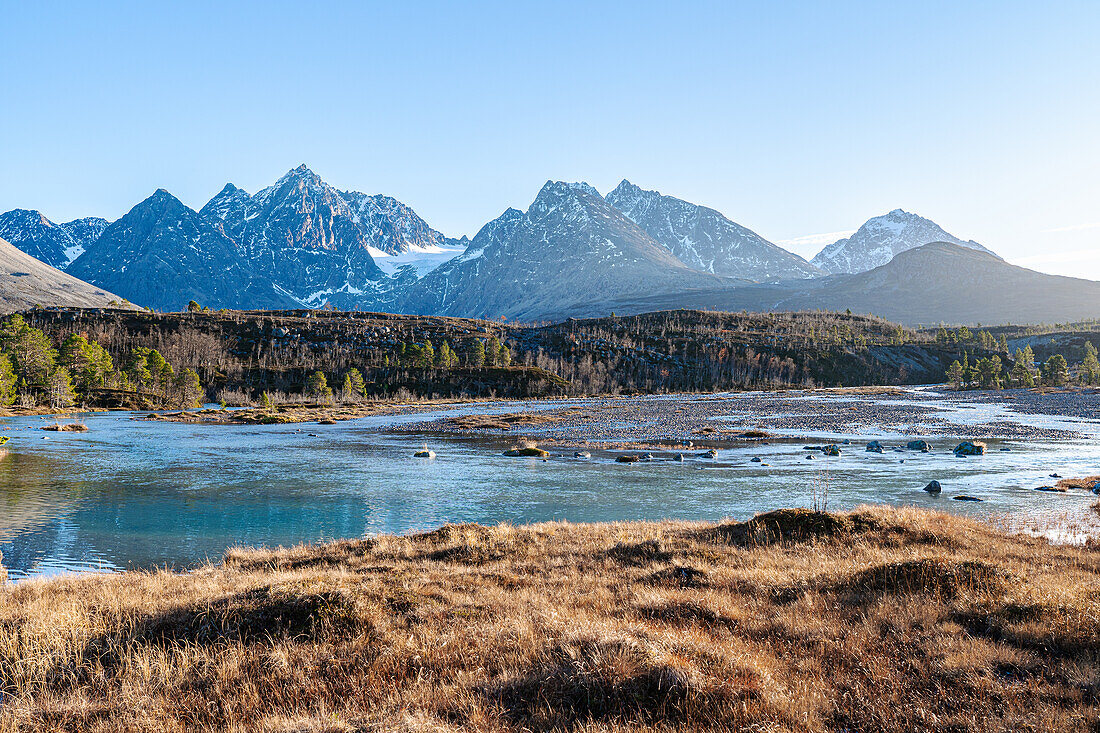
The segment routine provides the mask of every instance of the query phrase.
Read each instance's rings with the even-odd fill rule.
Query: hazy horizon
[[[1100,279],[1100,143],[1095,134],[1100,53],[1092,40],[1100,28],[1100,5],[1070,1],[1041,7],[1011,2],[969,6],[933,2],[901,8],[868,3],[695,5],[560,3],[545,7],[497,3],[328,6],[322,10],[286,4],[223,7],[209,2],[170,7],[8,4],[0,33],[1,95],[9,112],[0,121],[0,210],[35,208],[56,222],[92,215],[115,219],[160,187],[197,209],[228,181],[254,193],[303,161],[335,187],[396,196],[446,235],[470,235],[509,206],[526,209],[545,179],[586,180],[605,194],[622,179],[709,207],[806,258],[871,218],[899,207],[931,219],[959,238],[976,240],[1013,262],[1045,272]]]

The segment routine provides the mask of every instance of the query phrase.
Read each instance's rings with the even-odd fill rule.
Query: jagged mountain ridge
[[[933,242],[946,242],[986,252],[991,252],[977,242],[963,240],[947,232],[934,222],[918,215],[897,208],[887,214],[869,219],[851,236],[824,247],[810,262],[829,274],[853,274],[867,271],[886,264],[899,253]]]
[[[107,220],[96,217],[79,218],[62,224],[56,224],[37,210],[14,209],[0,215],[0,237],[27,254],[52,267],[63,270],[100,236],[108,224]]]
[[[644,190],[625,179],[604,198],[621,211],[689,267],[714,274],[754,280],[798,279],[818,276],[824,273],[801,257],[770,242],[751,230],[732,221],[716,210],[662,194],[657,191]]]
[[[69,274],[121,295],[131,302],[161,310],[182,310],[190,300],[216,307],[239,308],[299,308],[300,303],[258,274],[235,244],[222,230],[164,190],[160,189],[103,231],[102,235],[69,267]]]
[[[462,255],[442,265],[408,288],[398,303],[405,312],[520,319],[545,318],[567,313],[582,304],[592,307],[626,293],[640,291],[656,292],[714,287],[735,281],[690,269],[588,185],[548,181],[525,213],[511,208],[481,229]]]
[[[305,304],[316,307],[329,303],[345,309],[386,303],[387,295],[397,284],[416,278],[414,258],[401,255],[459,253],[466,242],[451,240],[432,228],[410,208],[392,197],[339,191],[302,164],[279,179],[276,183],[252,195],[229,183],[199,211],[206,218],[220,223],[226,235],[235,241],[258,272]],[[389,263],[385,273],[374,258],[401,258],[401,263]],[[394,275],[407,264],[414,272],[405,271],[391,283],[387,275]]]

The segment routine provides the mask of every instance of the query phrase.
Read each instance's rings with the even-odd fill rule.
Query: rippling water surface
[[[1084,437],[1066,440],[989,442],[990,452],[982,458],[958,459],[949,454],[955,438],[936,438],[934,454],[864,453],[862,443],[876,436],[894,444],[906,436],[868,433],[808,436],[807,440],[850,437],[857,442],[839,458],[806,460],[800,443],[777,443],[722,450],[717,462],[691,455],[686,462],[661,461],[624,465],[601,453],[591,460],[555,457],[548,461],[503,458],[497,442],[432,438],[436,460],[414,459],[412,454],[425,440],[379,433],[379,428],[413,419],[409,417],[366,418],[327,426],[209,426],[133,421],[126,412],[87,415],[88,433],[46,433],[41,418],[0,419],[3,434],[13,436],[0,463],[0,546],[4,565],[14,579],[69,570],[105,570],[156,566],[185,567],[220,556],[232,544],[277,545],[427,528],[446,522],[521,523],[560,519],[574,521],[744,517],[781,506],[807,506],[827,491],[829,508],[843,509],[865,503],[912,505],[1056,524],[1066,516],[1084,516],[1094,497],[1087,493],[1051,494],[1033,490],[1055,482],[1050,473],[1072,476],[1100,474],[1100,422],[1012,413],[999,404],[943,405],[964,438],[967,424],[1010,418],[1020,423],[1076,430]],[[920,489],[933,478],[944,484],[943,496],[933,498]],[[951,501],[960,492],[983,498],[982,504]]]

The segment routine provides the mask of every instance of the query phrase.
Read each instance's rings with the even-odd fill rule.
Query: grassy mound
[[[701,538],[742,546],[808,542],[832,539],[849,534],[862,525],[850,516],[803,509],[782,509],[758,515],[746,522],[721,525],[703,532]]]
[[[1008,576],[1002,571],[986,563],[974,560],[958,561],[941,558],[924,558],[884,564],[859,571],[834,587],[839,590],[867,597],[880,593],[930,595],[941,594],[948,597],[954,597],[964,592],[1001,592]]]

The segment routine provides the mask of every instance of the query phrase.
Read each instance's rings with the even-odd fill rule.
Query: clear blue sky
[[[0,210],[35,207],[56,221],[93,214],[115,219],[160,186],[197,208],[229,180],[253,192],[303,161],[337,187],[396,195],[446,234],[472,233],[508,206],[525,208],[547,178],[587,181],[605,192],[622,178],[716,208],[775,242],[846,230],[898,206],[930,217],[958,236],[976,239],[1012,260],[1041,270],[1100,278],[1100,2],[600,2],[92,3],[0,0]],[[811,255],[819,245],[801,244],[796,250]]]

